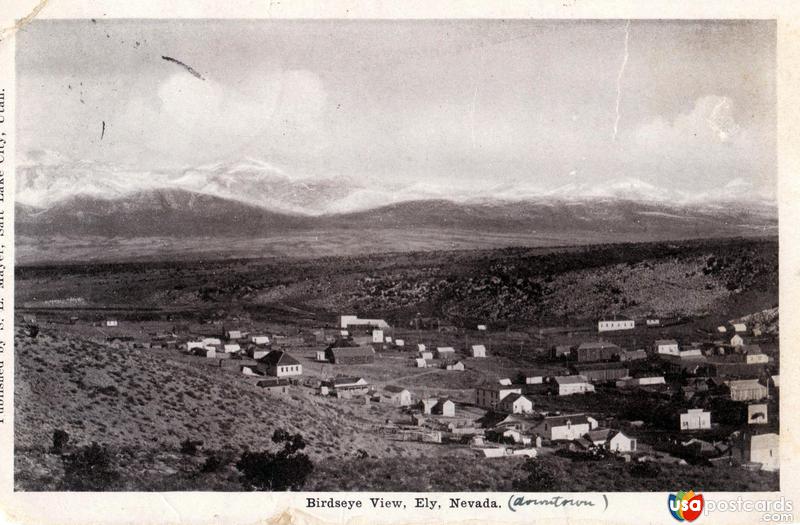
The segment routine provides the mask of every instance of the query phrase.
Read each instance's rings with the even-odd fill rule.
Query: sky
[[[179,170],[210,163],[257,159],[293,177],[308,179],[344,176],[368,185],[401,182],[447,188],[493,182],[553,188],[569,183],[598,184],[625,178],[688,191],[744,182],[773,195],[776,182],[775,27],[772,21],[572,21],[528,20],[418,21],[37,20],[20,30],[17,43],[19,155],[35,160],[44,151],[74,160],[108,163],[138,170]],[[169,56],[190,66],[201,78],[162,56]]]

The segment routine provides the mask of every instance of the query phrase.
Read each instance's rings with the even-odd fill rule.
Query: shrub
[[[191,440],[190,438],[186,438],[185,440],[181,442],[180,452],[183,454],[191,455],[193,456],[197,454],[199,448],[204,442],[196,440]]]
[[[527,473],[526,477],[515,480],[513,484],[514,488],[518,490],[533,491],[548,491],[556,489],[558,485],[558,474],[555,468],[551,465],[535,459],[530,459],[524,463],[522,469]]]
[[[235,466],[242,472],[242,484],[248,490],[275,491],[300,490],[313,470],[313,464],[307,455],[299,452],[307,445],[300,434],[291,434],[282,429],[274,431],[272,439],[276,444],[283,443],[283,448],[276,452],[269,451],[255,452],[245,451]]]
[[[90,446],[79,448],[75,453],[62,457],[64,465],[64,477],[62,481],[63,490],[72,491],[96,491],[113,490],[117,485],[120,475],[116,468],[112,455],[106,447],[93,442]]]
[[[62,454],[69,440],[69,434],[65,431],[61,429],[56,429],[53,433],[52,439],[53,445],[50,451],[55,454]]]

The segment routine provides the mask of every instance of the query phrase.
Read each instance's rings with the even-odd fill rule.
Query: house
[[[744,356],[744,362],[748,364],[765,364],[769,362],[769,357],[764,353],[759,345],[744,345],[740,348]]]
[[[320,390],[321,395],[332,395],[341,398],[349,398],[366,395],[369,390],[369,385],[367,381],[361,377],[345,376],[338,376],[334,378],[321,383]]]
[[[544,418],[539,424],[534,427],[532,431],[550,440],[575,440],[580,438],[590,431],[590,425],[584,413],[569,415],[549,416]]]
[[[524,414],[533,412],[533,401],[528,397],[522,394],[513,393],[504,397],[497,406],[499,411],[514,414]]]
[[[678,357],[682,359],[690,359],[699,357],[703,357],[702,349],[695,347],[689,347],[691,348],[680,349],[678,353]]]
[[[573,371],[577,374],[585,377],[591,382],[609,382],[628,377],[629,373],[629,369],[623,364],[619,362],[610,362],[606,363],[600,363],[578,364],[572,366]]]
[[[727,328],[724,326],[721,325],[717,327],[717,332],[720,333],[727,333]]]
[[[577,375],[573,375],[569,376],[559,376],[552,378],[557,388],[557,392],[559,396],[578,394],[582,394],[595,391],[594,386],[589,382],[585,376]]]
[[[616,382],[617,388],[631,388],[661,385],[666,384],[664,376],[651,376],[649,377],[643,377],[622,379]]]
[[[733,330],[737,333],[746,333],[747,329],[746,324],[742,323],[732,323]]]
[[[119,326],[119,324],[117,320],[107,320],[104,322],[104,326],[109,327],[115,327]]]
[[[237,353],[241,352],[241,348],[240,345],[236,344],[223,344],[223,349],[225,353]]]
[[[427,363],[425,359],[420,358],[416,358],[415,361],[415,366],[418,368],[425,368],[427,367]]]
[[[541,371],[531,370],[521,372],[521,376],[524,377],[524,383],[528,385],[535,384],[543,384],[545,377],[545,373]]]
[[[235,340],[242,339],[243,336],[242,331],[238,330],[228,330],[230,331],[226,331],[225,336],[228,340]]]
[[[459,361],[458,362],[446,364],[444,369],[451,371],[464,371],[465,369],[463,362]]]
[[[451,400],[447,399],[439,399],[437,403],[432,407],[432,414],[440,415],[444,417],[455,417],[455,404]]]
[[[653,347],[654,345],[654,353],[662,355],[670,355],[679,356],[679,345],[677,341],[673,339],[661,339],[654,341]]]
[[[607,445],[609,450],[613,452],[625,453],[630,452],[635,452],[637,449],[637,440],[627,436],[620,431],[615,433],[608,441]]]
[[[703,430],[711,428],[711,413],[702,409],[690,409],[685,413],[679,415],[680,423],[680,431],[691,430]]]
[[[604,361],[610,360],[622,353],[620,347],[612,343],[600,341],[598,342],[585,342],[580,344],[574,352],[576,360],[579,362]]]
[[[222,345],[222,341],[218,338],[204,338],[202,341],[204,345]]]
[[[390,336],[386,336],[385,338],[385,342],[388,343],[392,343],[392,337]]]
[[[610,429],[597,429],[595,430],[590,430],[584,437],[589,441],[592,446],[602,446],[606,444],[608,440],[614,433],[614,431]]]
[[[386,385],[380,393],[380,402],[387,402],[399,406],[410,406],[412,403],[411,392],[401,387],[393,385]]]
[[[455,355],[455,349],[451,347],[437,347],[436,351],[438,359],[452,359]]]
[[[738,334],[737,334],[732,337],[730,341],[730,345],[733,347],[740,347],[744,345],[745,343],[743,338]]]
[[[291,383],[288,379],[277,378],[275,379],[271,379],[261,380],[256,383],[257,388],[258,387],[264,388],[266,393],[276,395],[288,395]]]
[[[774,433],[756,434],[752,434],[748,432],[734,432],[731,437],[731,454],[734,459],[743,463],[754,463],[759,464],[762,470],[771,471],[776,471],[780,469],[779,454],[779,435]]]
[[[572,345],[557,345],[553,347],[551,354],[554,358],[570,357],[572,352],[574,348]]]
[[[512,380],[509,378],[502,378],[498,380],[499,385],[508,386],[512,384]]]
[[[255,335],[257,336],[252,336],[250,339],[252,344],[259,345],[269,345],[270,343],[270,339],[268,336],[260,335]]]
[[[513,393],[522,394],[522,388],[518,386],[511,386],[495,385],[487,385],[476,387],[476,404],[483,408],[493,408],[506,396]]]
[[[528,445],[531,444],[531,437],[525,436],[519,431],[512,428],[510,428],[503,431],[500,435],[504,438],[510,438],[516,443],[520,443],[524,445]]]
[[[419,353],[421,353],[426,351],[426,345],[424,344],[417,344],[417,348]]]
[[[620,353],[619,358],[621,362],[627,362],[646,359],[648,355],[644,349],[638,349],[636,350],[628,351],[624,351]]]
[[[286,352],[278,350],[275,350],[270,352],[265,356],[258,360],[258,370],[265,374],[276,377],[284,377],[302,375],[302,365],[293,357]]]
[[[484,345],[472,345],[471,349],[473,358],[485,358],[486,356],[486,349]]]
[[[405,341],[402,339],[396,339],[395,342],[396,346],[401,348],[405,346]]]
[[[483,324],[478,324],[477,326],[477,330],[480,331],[486,331],[487,329],[487,325]]]
[[[635,323],[632,319],[622,316],[614,316],[610,318],[602,319],[598,322],[598,332],[616,331],[623,330],[630,330],[635,328]]]
[[[200,348],[204,348],[205,344],[201,341],[189,341],[186,343],[187,347],[187,351],[192,351],[193,349]]]
[[[246,354],[250,357],[257,360],[263,358],[271,351],[267,348],[260,348],[256,346],[249,346],[247,349]]]
[[[216,358],[216,349],[212,347],[204,348],[195,348],[191,351],[194,355],[207,358]]]
[[[732,380],[727,382],[727,385],[730,391],[730,398],[734,401],[758,401],[768,396],[768,390],[766,386],[760,384],[757,379],[747,379],[745,380]]]
[[[377,330],[373,330],[372,335],[372,342],[375,343],[383,343],[384,341],[384,335],[383,330],[375,329]]]
[[[424,414],[432,414],[433,407],[440,401],[436,398],[425,398],[420,401],[420,407]]]
[[[343,329],[347,329],[351,327],[375,328],[382,329],[388,329],[389,327],[388,323],[381,319],[363,319],[353,315],[342,315],[340,318],[340,327]]]
[[[325,350],[317,350],[315,353],[316,358],[315,356],[316,361],[320,362],[324,362],[327,361]]]
[[[375,352],[373,348],[369,346],[345,347],[341,347],[329,346],[325,351],[326,360],[333,364],[366,364],[374,362],[374,358]]]
[[[748,404],[747,423],[750,424],[764,424],[768,423],[768,405],[765,403],[761,403],[757,404]]]
[[[645,322],[648,328],[653,327],[658,327],[662,324],[661,323],[660,319],[656,318],[647,318]]]

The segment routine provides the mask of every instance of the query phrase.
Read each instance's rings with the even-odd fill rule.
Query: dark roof
[[[679,343],[674,339],[660,339],[654,341],[654,344],[658,346],[663,345],[676,345]]]
[[[531,398],[524,394],[512,393],[504,397],[501,403],[505,403],[507,401],[510,403],[512,403],[518,399],[521,398],[525,398],[529,400],[530,402]]]
[[[362,347],[333,347],[329,348],[335,357],[363,356],[370,355],[374,355],[374,349],[370,346],[364,346]]]
[[[578,346],[578,350],[587,349],[620,349],[616,344],[602,341],[596,342],[583,342]]]
[[[359,377],[353,376],[345,376],[337,376],[329,382],[334,385],[345,384],[349,384],[356,383],[363,378]]]
[[[558,384],[568,384],[583,383],[587,383],[588,379],[582,375],[571,375],[567,376],[558,376],[554,377],[554,381]]]
[[[630,321],[634,320],[630,318],[629,317],[617,314],[609,317],[604,317],[599,320],[599,322],[614,321]]]
[[[586,414],[574,414],[570,415],[551,416],[545,417],[544,421],[552,425],[550,426],[560,426],[565,425],[569,420],[573,425],[582,424],[588,424],[588,420]]]
[[[627,369],[626,365],[620,362],[608,362],[606,363],[574,364],[573,368],[578,371],[602,370],[611,369],[620,369],[624,368]]]
[[[287,386],[291,384],[290,380],[283,378],[277,378],[273,379],[260,380],[256,384],[256,386],[265,388],[272,387]]]
[[[267,364],[269,366],[278,366],[297,365],[301,364],[297,360],[287,353],[279,350],[274,350],[258,360],[259,362]]]
[[[404,388],[399,386],[393,385],[388,385],[384,387],[384,390],[388,392],[399,393],[407,389]]]

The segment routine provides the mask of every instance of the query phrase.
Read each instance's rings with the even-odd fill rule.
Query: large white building
[[[364,319],[354,315],[342,315],[340,318],[340,328],[346,329],[350,326],[369,326],[381,329],[388,329],[389,327],[388,323],[381,319]]]
[[[622,316],[616,316],[598,321],[598,332],[630,330],[635,328],[635,321],[629,318]]]
[[[711,429],[711,413],[700,409],[690,409],[685,413],[680,414],[680,430],[696,430]]]

